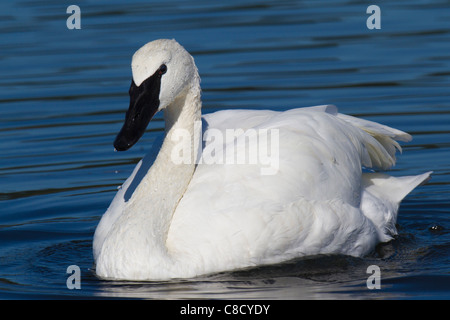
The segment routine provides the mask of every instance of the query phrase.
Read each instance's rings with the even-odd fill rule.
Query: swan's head
[[[144,133],[148,124],[156,112],[165,108],[171,104],[174,100],[190,86],[194,78],[198,76],[197,70],[194,61],[192,57],[179,43],[174,40],[161,39],[150,42],[139,49],[133,56],[131,65],[133,78],[129,92],[130,98],[130,105],[125,117],[125,122],[121,130],[114,141],[114,146],[116,150],[123,151],[127,150],[137,142]]]

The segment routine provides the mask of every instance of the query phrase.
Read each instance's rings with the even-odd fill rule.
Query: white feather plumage
[[[404,132],[373,122],[339,114],[335,106],[323,106],[295,109],[283,112],[256,110],[225,110],[203,116],[202,132],[212,129],[225,134],[227,129],[255,129],[260,131],[277,128],[279,135],[277,174],[261,175],[261,165],[249,164],[174,164],[170,159],[170,152],[174,146],[171,136],[176,129],[184,129],[195,135],[194,122],[200,120],[200,82],[193,59],[179,44],[172,40],[159,40],[148,44],[133,57],[133,75],[142,83],[163,61],[169,69],[161,85],[164,99],[159,109],[164,109],[166,120],[166,136],[160,150],[158,145],[141,161],[119,191],[98,225],[94,239],[94,254],[97,275],[104,278],[136,280],[150,280],[193,277],[198,275],[258,265],[275,263],[306,255],[332,253],[362,256],[372,251],[377,243],[390,240],[396,233],[395,224],[399,202],[414,188],[428,179],[431,173],[416,176],[396,178],[381,173],[362,173],[362,166],[386,169],[395,164],[395,151],[401,148],[396,141],[410,141],[410,136]],[[224,148],[225,141],[210,141],[209,147],[216,145],[217,150]],[[180,70],[187,72],[180,80]],[[169,98],[171,90],[177,92]]]

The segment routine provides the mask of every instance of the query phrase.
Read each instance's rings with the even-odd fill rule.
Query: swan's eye
[[[162,64],[159,69],[159,74],[162,75],[166,73],[167,71],[167,66],[164,64]]]

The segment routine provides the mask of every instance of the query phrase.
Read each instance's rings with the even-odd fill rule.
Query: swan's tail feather
[[[378,231],[379,239],[383,242],[391,240],[393,236],[397,234],[396,225],[398,209],[401,201],[413,190],[418,186],[427,182],[430,178],[432,172],[428,172],[417,176],[394,177],[381,173],[362,173],[362,186],[361,209],[365,216],[371,220]],[[374,122],[338,113],[333,108],[326,112],[333,114],[340,119],[359,129],[353,138],[356,138],[355,145],[364,147],[360,148],[362,166],[373,167],[384,169],[388,169],[394,165],[396,161],[396,151],[402,152],[401,147],[397,141],[409,142],[412,138],[408,133]]]
[[[361,208],[365,216],[373,222],[377,229],[379,234],[380,240],[384,242],[391,240],[393,235],[397,233],[395,225],[397,220],[397,215],[400,202],[413,190],[418,186],[423,184],[431,179],[431,172],[427,172],[423,174],[415,176],[394,177],[381,173],[363,173],[362,177],[363,189],[361,203]]]
[[[357,118],[342,114],[337,114],[337,117],[345,121],[362,130],[367,134],[363,134],[361,141],[364,145],[367,153],[362,155],[362,161],[364,166],[369,167],[375,167],[383,169],[389,169],[395,164],[396,160],[395,154],[397,150],[400,152],[402,151],[401,147],[397,141],[409,142],[412,138],[408,133],[380,124],[367,120]]]
[[[384,199],[394,204],[398,204],[413,190],[418,186],[424,184],[431,179],[431,171],[420,175],[412,176],[394,177],[381,173],[363,173],[362,177],[363,179],[363,188],[367,191],[371,192],[374,196]]]

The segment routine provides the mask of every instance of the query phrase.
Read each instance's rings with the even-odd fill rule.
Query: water
[[[381,30],[367,30],[367,1],[170,1],[78,1],[81,11],[81,30],[68,30],[66,9],[72,1],[6,1],[0,4],[0,272],[0,299],[88,298],[101,297],[173,299],[180,298],[278,299],[450,299],[449,222],[450,202],[450,7],[448,1],[378,1],[381,11]],[[434,174],[430,183],[415,190],[404,201],[400,210],[398,239],[380,246],[368,257],[325,256],[309,257],[277,265],[212,275],[196,279],[158,282],[110,282],[97,279],[92,272],[91,240],[96,226],[117,190],[163,128],[162,114],[157,115],[141,141],[128,152],[113,153],[112,142],[121,125],[128,102],[131,56],[141,45],[158,38],[175,38],[194,55],[202,78],[204,113],[227,108],[268,108],[278,110],[329,103],[336,104],[341,112],[384,123],[411,133],[415,139],[405,146],[392,175],[411,175],[433,170]],[[366,285],[369,265],[378,265],[381,271],[381,290],[369,290]],[[81,290],[69,290],[66,284],[70,264],[81,267]]]

